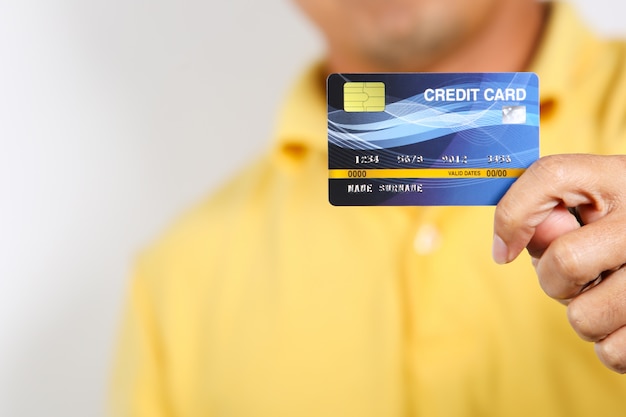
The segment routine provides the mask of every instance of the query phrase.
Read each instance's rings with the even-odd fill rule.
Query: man
[[[623,370],[616,347],[602,351],[603,341],[620,334],[619,304],[610,302],[609,319],[588,316],[612,299],[625,300],[621,272],[607,272],[623,264],[623,188],[608,175],[623,171],[624,161],[618,157],[564,156],[543,159],[515,184],[496,210],[495,236],[492,240],[494,209],[486,207],[332,207],[327,201],[327,170],[324,80],[328,72],[425,71],[537,71],[542,89],[542,154],[625,152],[626,81],[623,44],[601,42],[586,30],[569,7],[519,0],[299,0],[299,4],[320,28],[327,40],[327,59],[304,75],[288,98],[271,151],[183,218],[139,260],[132,286],[115,381],[117,415],[148,416],[556,416],[621,415],[626,407],[626,378],[603,367],[587,344],[569,326],[563,306],[545,296],[533,278],[532,262],[517,261],[502,267],[491,261],[490,246],[498,263],[510,262],[528,245],[545,291],[568,304],[573,327],[586,339],[598,341],[600,358],[613,368]],[[576,208],[585,226],[580,227],[565,207]],[[598,275],[607,278],[592,288]]]

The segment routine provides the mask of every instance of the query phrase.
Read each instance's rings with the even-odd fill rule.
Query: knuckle
[[[517,221],[511,210],[511,206],[506,204],[498,204],[497,209],[495,213],[495,224],[506,230],[514,230],[516,227]]]
[[[626,347],[623,342],[620,343],[609,338],[595,345],[596,354],[603,364],[614,371],[622,374],[626,374]]]
[[[562,179],[567,178],[567,173],[566,164],[564,164],[564,155],[550,155],[541,158],[534,163],[529,169],[529,172],[541,181],[560,182]]]
[[[552,287],[544,288],[548,294],[553,298],[562,299],[574,297],[582,286],[592,279],[586,273],[578,252],[575,247],[571,245],[564,239],[554,240],[548,250],[551,258],[552,272],[554,275],[553,279],[560,284]]]
[[[598,341],[599,339],[595,327],[590,319],[590,312],[582,297],[579,297],[572,300],[567,307],[567,317],[571,326],[582,339],[588,341]]]
[[[626,168],[626,155],[608,155],[607,158],[614,163],[616,171],[618,172],[623,172]]]

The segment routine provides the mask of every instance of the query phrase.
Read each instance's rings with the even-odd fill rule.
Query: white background
[[[271,134],[276,108],[291,80],[311,60],[323,51],[317,34],[287,0],[244,1],[158,0],[0,0],[0,417],[71,417],[104,416],[112,347],[131,262],[138,250],[152,240],[173,218],[211,190],[264,147]],[[585,18],[603,34],[626,34],[623,19],[626,6],[613,0],[576,0]],[[259,98],[250,104],[240,98],[241,93]]]

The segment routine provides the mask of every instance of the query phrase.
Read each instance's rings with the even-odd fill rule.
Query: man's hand
[[[532,257],[541,287],[548,295],[566,305],[570,324],[582,339],[595,342],[597,356],[608,367],[617,372],[626,373],[626,264],[626,156],[566,155],[544,157],[534,164],[516,181],[497,206],[495,214],[493,256],[497,263],[512,262],[526,247]]]

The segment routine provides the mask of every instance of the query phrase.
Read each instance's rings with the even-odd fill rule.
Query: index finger
[[[543,223],[558,206],[573,207],[584,205],[592,205],[595,213],[608,211],[603,196],[603,185],[598,184],[597,178],[600,159],[606,162],[607,157],[577,154],[579,155],[556,155],[544,157],[535,162],[511,187],[496,207],[494,222],[494,236],[493,257],[497,263],[507,263],[515,259],[529,244],[535,235],[539,225]]]

